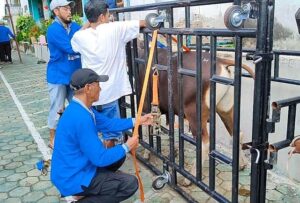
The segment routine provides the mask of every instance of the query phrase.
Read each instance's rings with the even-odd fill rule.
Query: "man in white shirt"
[[[132,90],[126,70],[126,53],[125,49],[126,43],[138,37],[140,28],[146,26],[145,21],[133,21],[109,22],[110,15],[108,9],[108,5],[103,1],[89,0],[85,5],[85,13],[87,18],[90,23],[90,28],[79,31],[73,36],[71,43],[73,50],[81,54],[82,68],[88,68],[93,70],[100,75],[108,75],[110,79],[107,83],[103,84],[101,92],[101,96],[97,102],[93,103],[94,108],[109,117],[114,118],[119,118],[120,116],[118,101],[122,96],[131,94]],[[103,134],[103,140],[110,140],[121,141],[123,138],[121,132],[114,134]]]

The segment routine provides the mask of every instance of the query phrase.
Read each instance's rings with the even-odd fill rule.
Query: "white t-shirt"
[[[76,32],[71,40],[71,44],[74,51],[81,53],[82,68],[88,68],[93,70],[100,75],[108,75],[109,79],[107,82],[101,83],[101,93],[98,101],[92,105],[101,105],[109,103],[116,100],[125,95],[131,94],[132,90],[127,73],[126,55],[126,51],[125,49],[126,43],[133,39],[138,37],[139,31],[139,21],[124,21],[122,22],[115,22],[102,24],[96,27],[96,29],[90,28]]]

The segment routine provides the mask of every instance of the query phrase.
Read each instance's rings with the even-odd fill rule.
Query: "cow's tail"
[[[253,79],[255,79],[255,74],[251,67],[248,66],[244,64],[242,64],[242,68],[248,72]],[[222,58],[221,60],[224,65],[226,65],[226,69],[227,68],[230,66],[234,66],[235,64],[233,60],[228,59],[224,59]]]

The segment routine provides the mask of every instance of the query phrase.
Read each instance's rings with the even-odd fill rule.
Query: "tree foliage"
[[[16,27],[17,33],[17,38],[16,36],[17,41],[23,41],[30,42],[30,33],[33,26],[35,26],[35,22],[31,15],[25,15],[23,16],[19,16],[17,19]]]

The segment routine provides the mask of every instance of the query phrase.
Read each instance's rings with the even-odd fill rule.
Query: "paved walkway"
[[[10,202],[14,203],[23,202],[39,202],[43,203],[48,202],[55,203],[64,201],[49,180],[49,174],[43,177],[35,167],[36,162],[43,157],[36,144],[31,134],[32,129],[36,129],[38,133],[45,142],[48,143],[48,129],[46,125],[49,103],[48,94],[45,79],[45,64],[37,64],[37,59],[27,55],[23,55],[24,64],[21,64],[16,61],[12,64],[6,65],[0,65],[0,148],[0,202]],[[270,173],[268,179],[267,202],[300,202],[300,190],[297,185]],[[182,203],[186,202],[182,197],[168,187],[166,187],[159,192],[154,192],[151,187],[152,181],[155,177],[147,168],[141,166],[141,173],[144,183],[147,202],[152,203]],[[216,171],[217,191],[230,198],[231,192],[231,168],[225,165],[219,164]],[[216,202],[195,186],[183,189],[190,194],[199,202]],[[240,173],[240,187],[248,190],[250,184],[249,169]],[[28,115],[27,123],[33,123],[29,130],[23,119],[11,94],[15,92],[16,98],[20,101],[19,108],[21,106],[24,110],[23,114]],[[122,170],[126,171],[130,173],[134,173],[131,157],[129,155],[126,162]],[[207,164],[204,164],[203,173],[204,182],[208,182],[208,171]],[[130,199],[125,203],[139,202],[138,193]],[[191,160],[193,151],[192,148],[187,147],[188,153],[186,160]],[[240,202],[249,202],[249,196],[240,196]],[[157,163],[161,166],[161,162]]]

